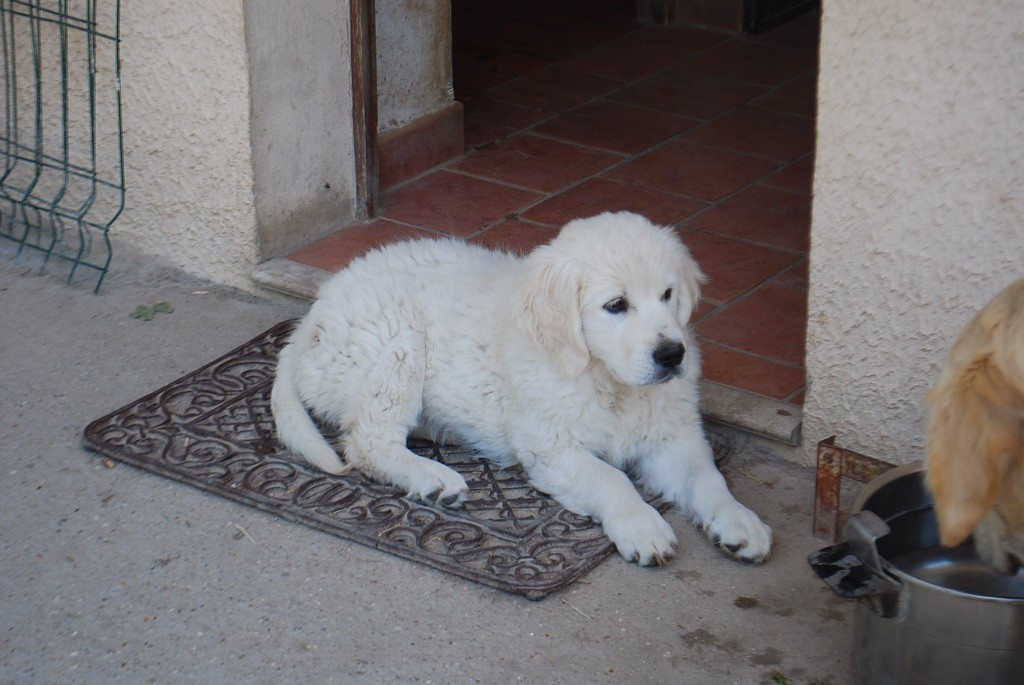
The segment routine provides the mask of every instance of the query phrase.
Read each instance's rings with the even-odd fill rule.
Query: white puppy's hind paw
[[[448,467],[435,461],[425,459],[417,460],[414,472],[408,474],[409,482],[406,484],[411,497],[432,504],[441,505],[453,508],[460,508],[468,496],[468,486],[465,480],[459,473]]]
[[[730,556],[740,561],[750,563],[763,563],[769,558],[772,547],[772,530],[753,512],[739,503],[735,503],[730,506],[724,507],[713,515],[704,525],[705,532],[711,540]]]
[[[671,527],[655,509],[643,502],[642,506],[622,513],[608,516],[603,522],[604,531],[616,546],[620,554],[628,561],[637,563],[642,566],[663,565],[674,557],[677,538]]]

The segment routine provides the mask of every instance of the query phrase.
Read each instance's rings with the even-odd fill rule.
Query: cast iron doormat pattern
[[[404,498],[402,490],[369,482],[357,474],[337,478],[315,470],[284,450],[275,440],[269,400],[276,358],[295,322],[285,321],[215,361],[87,426],[84,445],[100,454],[351,541],[361,543],[511,593],[538,599],[575,581],[603,560],[614,548],[596,522],[563,509],[557,502],[531,488],[521,467],[498,469],[463,448],[425,443],[410,444],[413,451],[451,466],[464,476],[471,490],[463,509],[456,511],[429,506]],[[669,505],[655,502],[663,512]]]

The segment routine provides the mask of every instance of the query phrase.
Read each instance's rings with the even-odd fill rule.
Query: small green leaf
[[[139,305],[137,309],[129,315],[131,318],[140,319],[146,321],[152,320],[154,316],[154,310],[144,305]]]
[[[151,307],[144,305],[139,305],[137,309],[129,315],[131,318],[140,319],[144,321],[149,321],[153,319],[156,313],[160,312],[170,314],[175,310],[169,302],[158,302]]]

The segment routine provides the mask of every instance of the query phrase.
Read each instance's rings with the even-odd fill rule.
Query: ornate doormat
[[[269,398],[277,354],[295,323],[287,320],[217,360],[91,424],[85,430],[85,447],[112,458],[351,541],[363,544],[505,591],[536,600],[575,581],[603,560],[614,548],[597,523],[567,511],[552,499],[533,490],[520,466],[498,469],[463,448],[425,443],[409,444],[415,453],[441,461],[461,473],[471,488],[464,508],[456,511],[429,506],[403,497],[402,490],[369,482],[357,474],[338,477],[319,472],[284,450],[275,440]],[[668,504],[654,503],[664,512]]]

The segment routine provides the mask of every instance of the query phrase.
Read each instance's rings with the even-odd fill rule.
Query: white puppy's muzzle
[[[684,345],[681,341],[659,336],[658,341],[652,352],[651,357],[653,364],[653,369],[650,384],[656,384],[664,382],[681,375],[683,362],[686,350]]]

